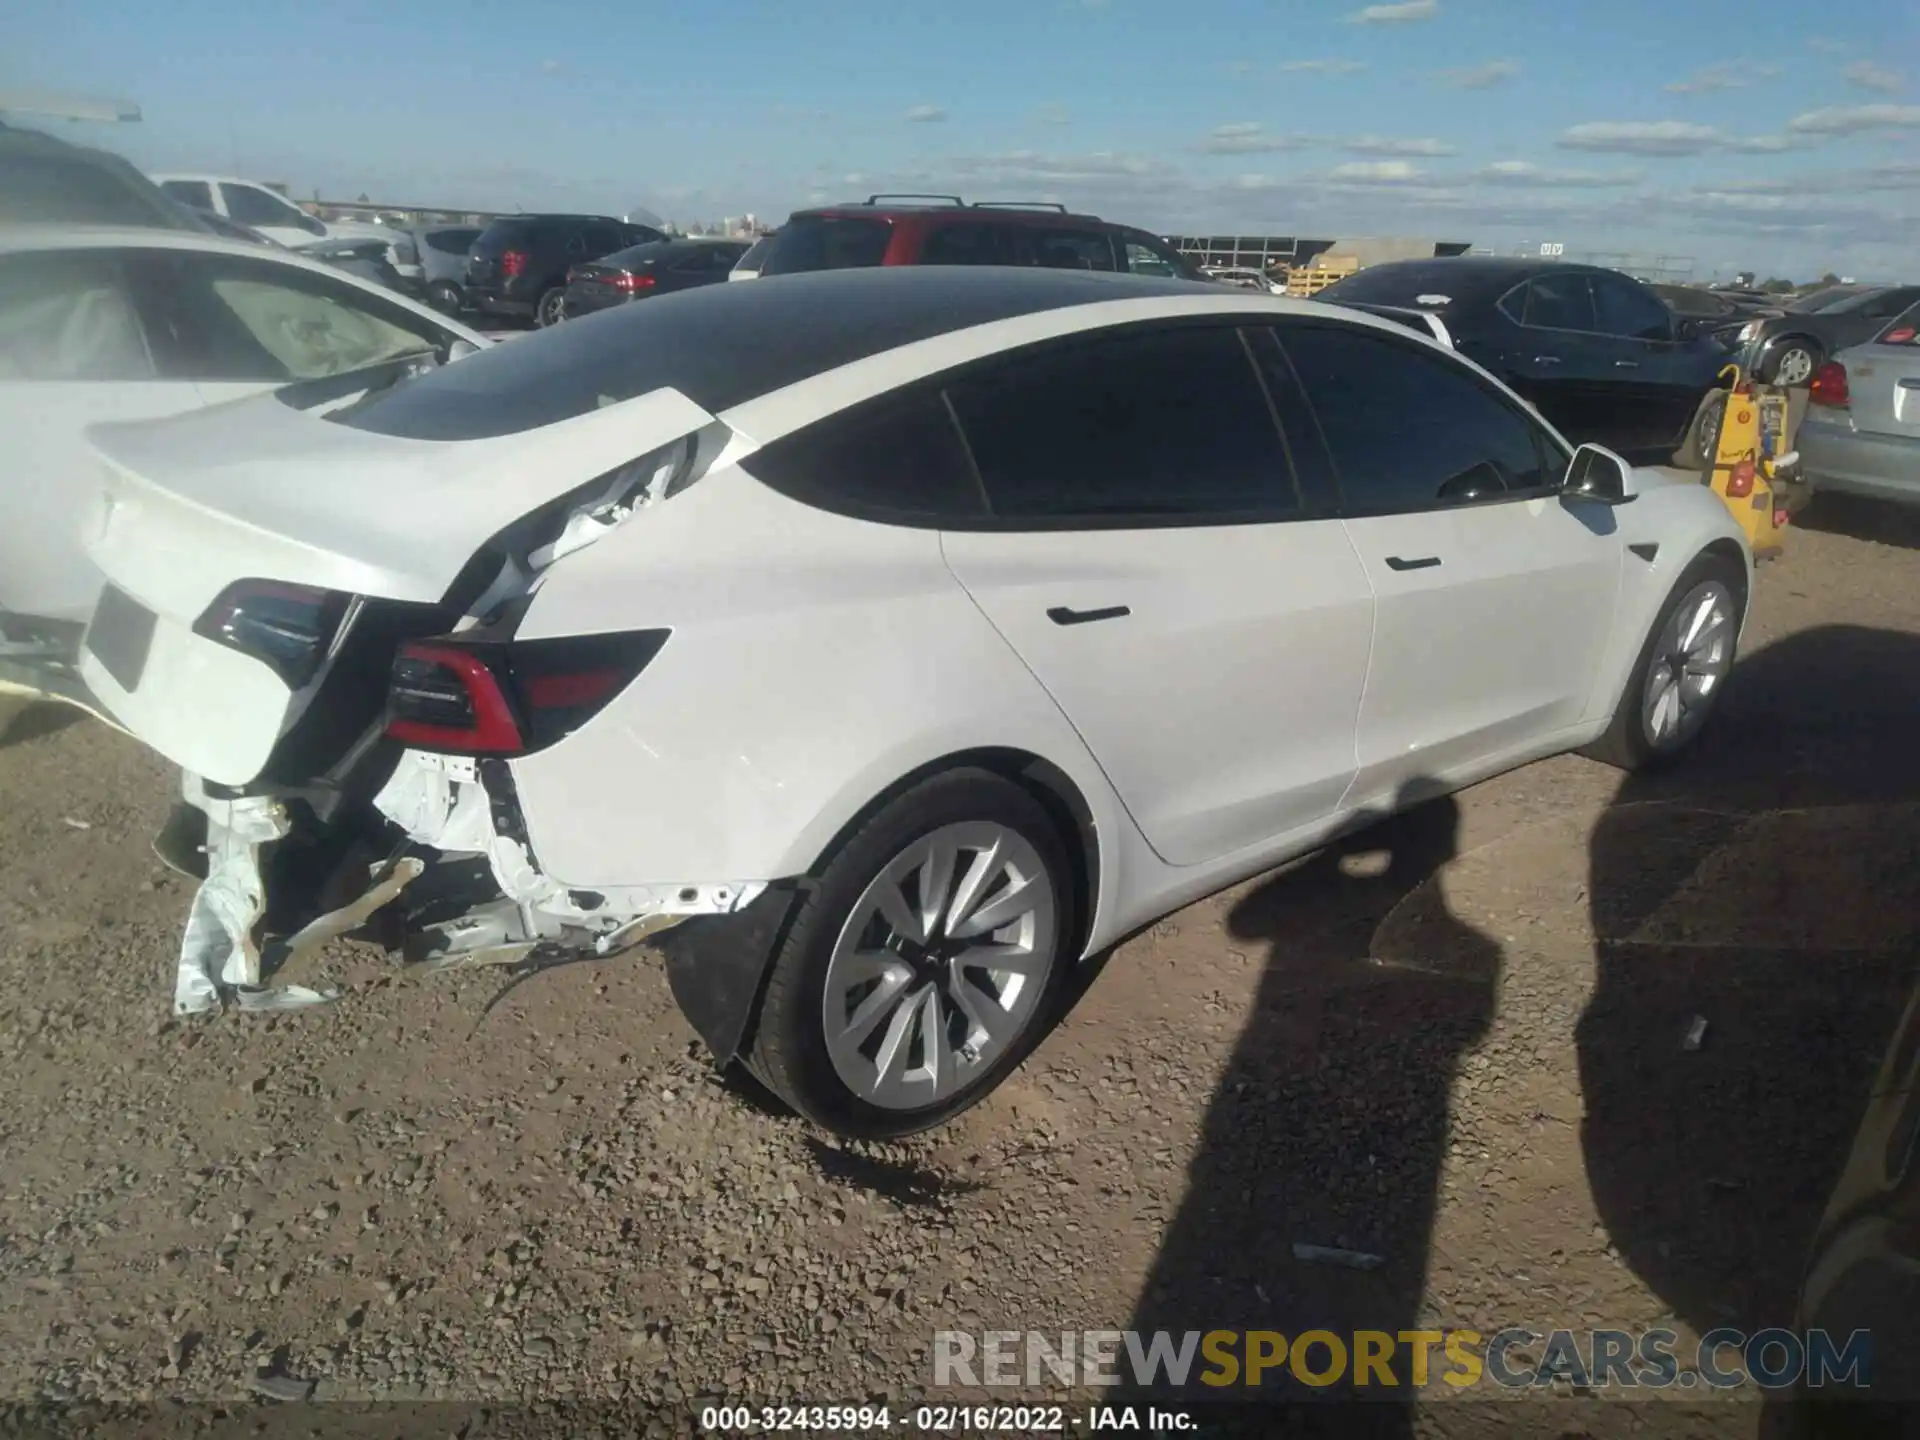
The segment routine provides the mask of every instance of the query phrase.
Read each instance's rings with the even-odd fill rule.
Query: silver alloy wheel
[[[873,1105],[893,1111],[940,1104],[973,1083],[1007,1052],[1034,1019],[1056,959],[1058,909],[1055,888],[1037,849],[1017,832],[996,822],[948,824],[912,843],[881,870],[856,901],[829,957],[822,1003],[825,1038],[835,1073],[854,1094]]]
[[[1693,588],[1669,616],[1658,637],[1649,665],[1640,713],[1647,741],[1656,752],[1671,752],[1688,742],[1701,729],[1732,665],[1737,627],[1737,610],[1732,592],[1722,581],[1708,580]]]
[[[564,318],[564,294],[556,289],[549,292],[539,300],[536,324],[542,328],[546,328],[560,323]]]
[[[1804,384],[1810,379],[1814,369],[1812,353],[1804,346],[1796,344],[1781,352],[1775,365],[1774,378],[1776,383],[1792,386]]]

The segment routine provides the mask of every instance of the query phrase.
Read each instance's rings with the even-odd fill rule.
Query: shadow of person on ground
[[[1459,806],[1451,796],[1418,806],[1274,874],[1233,907],[1228,928],[1237,939],[1266,943],[1256,1007],[1215,1090],[1180,1210],[1169,1224],[1128,1328],[1138,1331],[1277,1330],[1293,1338],[1303,1331],[1407,1330],[1419,1312],[1439,1175],[1446,1150],[1449,1093],[1460,1056],[1484,1034],[1494,1011],[1502,955],[1490,939],[1447,915],[1436,886],[1414,893],[1458,851]],[[1375,930],[1410,895],[1432,944],[1426,969],[1388,968],[1369,960]],[[1290,1430],[1311,1423],[1341,1435],[1407,1433],[1411,1414],[1399,1404],[1310,1408],[1289,1418]],[[1306,1400],[1317,1394],[1278,1369],[1263,1376],[1259,1405],[1242,1416],[1251,1433],[1268,1433],[1276,1418],[1264,1402]],[[1196,1383],[1205,1363],[1197,1359],[1186,1387],[1123,1390],[1116,1403],[1212,1400],[1237,1393]],[[1293,1253],[1296,1243],[1353,1251],[1381,1260],[1369,1270],[1303,1260]],[[1320,1393],[1337,1397],[1355,1393],[1335,1385]]]
[[[1870,1083],[1913,983],[1920,918],[1920,641],[1907,635],[1853,627],[1825,627],[1791,636],[1741,661],[1699,750],[1670,773],[1627,778],[1591,836],[1589,898],[1596,949],[1596,986],[1577,1028],[1585,1162],[1599,1213],[1625,1264],[1691,1329],[1790,1327],[1816,1227],[1864,1109]]]

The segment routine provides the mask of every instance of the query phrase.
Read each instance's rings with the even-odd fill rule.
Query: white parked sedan
[[[487,343],[481,335],[389,292],[291,252],[195,232],[154,229],[20,226],[0,230],[0,433],[6,440],[0,490],[0,694],[49,693],[83,701],[65,670],[100,591],[101,578],[84,556],[79,529],[82,512],[98,488],[98,463],[82,437],[88,423],[161,417],[309,379],[370,366],[431,365]]]
[[[803,1114],[849,1135],[898,1136],[938,1123],[982,1098],[1040,1040],[1074,964],[1156,917],[1403,805],[1578,746],[1629,766],[1675,757],[1697,736],[1732,666],[1752,571],[1740,531],[1717,496],[1566,442],[1474,364],[1400,325],[1347,309],[1154,279],[1065,271],[903,267],[788,277],[776,286],[713,286],[603,313],[374,393],[323,381],[167,423],[96,431],[108,482],[90,532],[107,587],[85,641],[84,676],[124,724],[179,764],[211,858],[182,955],[179,1008],[262,1002],[253,926],[267,907],[282,934],[350,895],[321,862],[331,854],[369,893],[307,934],[340,929],[383,903],[388,936],[433,961],[615,948],[668,924],[669,978],[691,1021],[723,1060],[739,1056]]]

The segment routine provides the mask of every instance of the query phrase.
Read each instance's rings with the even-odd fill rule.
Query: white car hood
[[[262,577],[396,600],[438,602],[480,546],[512,522],[614,467],[714,423],[713,417],[675,390],[662,390],[535,430],[476,441],[420,441],[374,433],[292,407],[274,392],[160,421],[91,427],[87,437],[104,464],[104,488],[83,531],[90,555],[112,581],[156,609],[182,617],[197,615],[235,578]]]

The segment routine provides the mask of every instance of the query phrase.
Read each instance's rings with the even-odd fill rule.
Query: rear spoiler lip
[[[1402,322],[1417,320],[1422,324],[1408,328],[1424,329],[1435,341],[1449,349],[1457,348],[1449,330],[1439,316],[1431,311],[1417,308],[1353,301],[1331,300],[1334,304]]]

